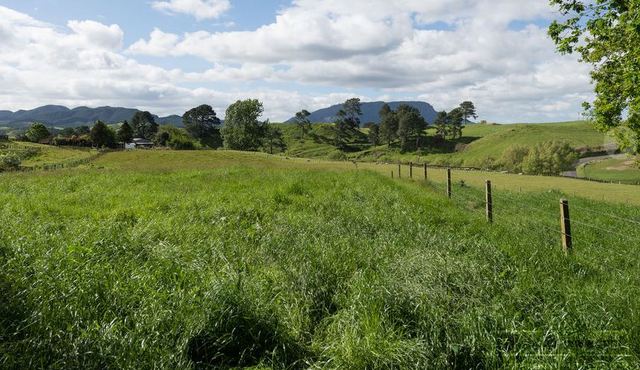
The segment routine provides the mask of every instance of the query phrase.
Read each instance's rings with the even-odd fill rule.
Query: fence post
[[[410,162],[410,178],[413,179],[413,164],[414,163]]]
[[[491,223],[493,222],[493,212],[492,191],[492,185],[490,180],[486,180],[486,217],[488,222]]]
[[[398,165],[398,178],[401,178],[401,162],[399,162]]]
[[[561,228],[562,241],[563,249],[565,254],[569,254],[572,249],[572,240],[571,227],[569,207],[569,202],[565,199],[560,199],[561,220],[560,218]]]
[[[452,183],[451,172],[451,168],[447,168],[447,194],[448,198],[451,198],[452,196]]]
[[[391,171],[391,177],[393,180],[394,176],[394,171]]]
[[[425,181],[428,180],[427,164],[428,163],[424,163],[424,177]]]

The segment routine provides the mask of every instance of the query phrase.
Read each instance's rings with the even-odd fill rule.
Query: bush
[[[347,157],[345,153],[339,150],[334,150],[328,154],[328,159],[336,161],[346,161],[347,159]]]
[[[568,143],[552,141],[539,144],[532,149],[522,162],[522,169],[524,173],[536,175],[558,175],[563,171],[572,169],[575,162],[578,158],[578,154]]]
[[[173,137],[168,141],[168,145],[171,149],[178,150],[192,150],[196,149],[194,142],[191,139],[182,137]]]
[[[530,151],[528,147],[520,145],[512,145],[504,151],[500,160],[500,164],[503,169],[513,173],[519,173],[523,172],[522,167],[523,161],[528,155]]]
[[[5,171],[17,170],[20,168],[21,162],[20,158],[17,155],[13,154],[8,154],[0,156],[0,172]]]
[[[187,134],[185,130],[169,125],[160,126],[159,130],[156,135],[154,140],[156,144],[162,146],[166,146],[172,149],[177,150],[193,150],[197,148],[195,141]]]

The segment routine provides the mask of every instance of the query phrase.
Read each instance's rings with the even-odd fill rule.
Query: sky
[[[264,117],[276,122],[288,119],[302,108],[311,111],[357,97],[365,101],[418,100],[432,104],[437,110],[450,110],[466,99],[475,103],[480,119],[501,123],[575,120],[581,118],[581,103],[594,97],[588,66],[578,62],[577,57],[558,55],[546,32],[549,23],[558,16],[545,0],[157,0],[0,0],[0,110],[30,109],[47,104],[96,107],[108,105],[142,109],[160,115],[180,114],[195,106],[209,103],[222,118],[228,105],[240,99],[256,98],[264,103]]]

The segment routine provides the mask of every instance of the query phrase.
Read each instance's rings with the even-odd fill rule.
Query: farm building
[[[154,143],[153,142],[143,138],[135,138],[129,143],[125,143],[125,149],[129,150],[136,149],[148,149],[153,147]]]

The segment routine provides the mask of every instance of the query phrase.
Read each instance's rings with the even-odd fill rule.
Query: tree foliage
[[[295,118],[295,122],[299,130],[300,135],[303,140],[307,134],[311,131],[311,122],[309,118],[311,114],[308,110],[303,110],[296,113]]]
[[[222,147],[222,139],[220,131],[221,120],[217,117],[216,113],[210,105],[200,105],[184,113],[183,118],[183,123],[188,133],[194,138],[198,140],[204,145],[214,148]]]
[[[94,146],[101,147],[106,147],[110,148],[115,146],[116,139],[115,134],[106,124],[101,121],[96,121],[96,122],[91,129],[90,134],[91,140]]]
[[[596,99],[593,103],[584,103],[585,108],[593,119],[597,128],[605,132],[613,129],[622,147],[636,153],[640,151],[640,82],[640,2],[636,0],[598,0],[592,1],[570,0],[550,0],[551,4],[559,10],[563,20],[554,21],[549,28],[549,34],[556,44],[560,53],[578,53],[583,62],[591,64],[593,68],[591,76],[595,84]]]
[[[131,126],[126,120],[120,125],[116,133],[116,137],[117,141],[124,143],[128,143],[132,141],[133,137],[133,130]]]
[[[40,123],[33,123],[25,133],[26,138],[30,141],[36,143],[42,140],[46,139],[51,136],[50,132],[44,124]]]
[[[469,123],[469,118],[473,118],[475,119],[478,117],[474,103],[470,101],[465,101],[461,103],[459,108],[462,110],[463,119],[465,124]]]
[[[442,139],[446,139],[448,135],[449,126],[448,123],[448,115],[446,111],[441,111],[437,113],[437,115],[434,124],[436,128],[436,136],[440,137]]]
[[[338,113],[338,118],[335,124],[336,133],[335,137],[336,147],[342,148],[345,146],[349,138],[352,137],[355,132],[360,126],[360,116],[362,115],[360,99],[358,98],[347,99],[343,105],[341,110]]]
[[[381,124],[380,122],[380,139],[385,141],[389,146],[395,140],[397,139],[398,125],[398,121],[397,117],[395,113],[388,104],[384,104],[380,111]]]
[[[274,154],[274,150],[282,151],[286,150],[286,145],[282,131],[280,128],[265,121],[264,128],[263,148],[271,154]]]
[[[153,139],[155,135],[158,131],[158,125],[155,121],[155,119],[151,113],[147,111],[142,112],[136,112],[132,118],[131,124],[133,131],[135,137],[144,138],[149,140]]]
[[[374,123],[368,126],[368,138],[370,143],[374,146],[376,146],[380,144],[380,126]]]
[[[410,140],[415,138],[415,147],[417,150],[420,146],[420,140],[424,131],[427,127],[427,124],[418,109],[409,105],[403,104],[398,107],[396,114],[398,121],[398,130],[397,135],[400,140],[401,149],[405,151],[410,149]]]
[[[461,138],[465,120],[464,116],[465,112],[462,108],[459,107],[454,109],[450,112],[447,115],[448,130],[447,131],[449,136],[453,139]]]
[[[196,144],[190,135],[183,129],[170,125],[161,125],[155,136],[154,141],[156,145],[168,147],[175,150],[191,150],[196,149]]]
[[[259,101],[255,99],[238,101],[227,108],[225,122],[224,126],[221,130],[225,148],[237,150],[256,151],[261,147],[264,134],[264,123],[257,120],[263,114],[263,104]]]

